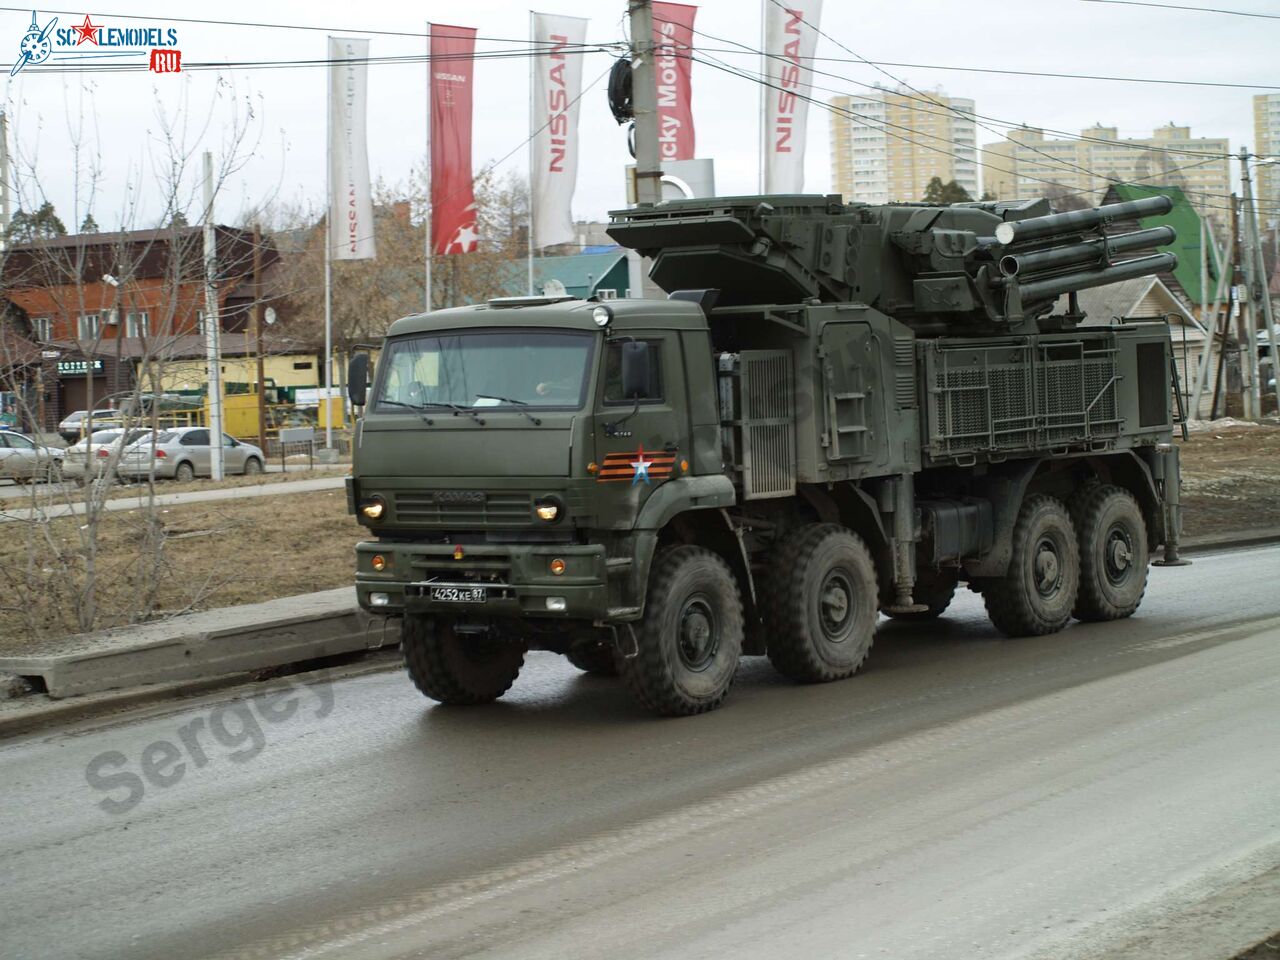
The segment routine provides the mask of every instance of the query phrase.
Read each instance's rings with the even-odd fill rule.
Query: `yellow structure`
[[[977,154],[974,100],[949,97],[940,89],[918,93],[904,89],[897,91],[879,90],[863,95],[831,98],[830,146],[833,187],[847,201],[878,203],[922,200],[930,180],[937,176],[944,183],[954,180],[975,199],[982,194]]]
[[[279,387],[318,387],[322,364],[314,354],[264,356],[264,377]],[[202,389],[207,382],[207,367],[204,358],[165,361],[156,392]],[[257,359],[250,357],[224,357],[221,366],[223,383],[257,383]]]
[[[1047,139],[1041,129],[1026,127],[1011,129],[1004,140],[983,147],[984,176],[988,191],[1003,200],[1049,197],[1051,201],[1065,194],[1079,195],[1089,206],[1100,202],[1109,185],[1118,181],[1181,188],[1197,211],[1219,230],[1226,222],[1230,186],[1229,141],[1225,138],[1192,137],[1189,127],[1170,124],[1155,130],[1150,138],[1119,139],[1117,127],[1097,126],[1083,130],[1080,139]]]

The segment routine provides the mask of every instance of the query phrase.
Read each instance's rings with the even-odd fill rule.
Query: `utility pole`
[[[253,268],[254,282],[254,325],[255,331],[258,398],[257,404],[258,416],[258,441],[260,449],[266,454],[265,382],[264,373],[263,342],[264,308],[262,290],[262,236],[260,224],[255,223],[254,230]]]
[[[1252,265],[1251,303],[1260,302],[1269,342],[1271,363],[1270,367],[1278,413],[1280,413],[1280,379],[1277,375],[1277,359],[1275,325],[1269,289],[1269,279],[1266,272],[1258,221],[1258,215],[1253,195],[1249,166],[1249,154],[1242,149],[1241,153],[1243,200],[1246,206],[1245,215],[1246,219],[1245,230],[1251,241],[1251,248],[1249,261]],[[1255,382],[1255,391],[1258,395],[1257,416],[1262,414],[1260,393],[1263,385]],[[1251,313],[1252,329],[1256,329],[1256,315]],[[1256,346],[1253,352],[1255,375],[1257,370]]]
[[[213,166],[211,153],[206,151],[203,156],[204,183],[203,187],[204,209],[203,242],[205,277],[205,336],[208,388],[211,478],[217,482],[223,479],[222,400],[219,309],[217,285],[217,264],[216,241],[213,217]]]
[[[662,195],[657,104],[656,77],[654,59],[652,0],[627,0],[630,23],[632,78],[632,98],[635,124],[636,196],[638,205],[654,205],[661,201]]]
[[[1242,239],[1239,220],[1239,198],[1232,193],[1231,202],[1231,232],[1236,241],[1231,271],[1236,311],[1236,331],[1238,343],[1245,343],[1245,353],[1241,367],[1242,382],[1241,399],[1242,415],[1246,418],[1252,418],[1252,385],[1251,366],[1249,354],[1252,348],[1252,337],[1249,332],[1247,318],[1247,283],[1242,286],[1239,282],[1241,278]],[[1240,296],[1242,289],[1245,295]]]
[[[4,111],[0,109],[0,250],[7,245],[8,230],[11,222],[10,163],[8,144],[8,131],[7,116]]]
[[[1247,376],[1244,416],[1249,419],[1257,419],[1260,414],[1260,393],[1258,381],[1257,345],[1256,337],[1257,319],[1256,297],[1257,293],[1256,262],[1248,220],[1251,212],[1248,167],[1248,152],[1242,147],[1239,156],[1241,166],[1242,204],[1245,209],[1237,211],[1236,218],[1242,256],[1245,296],[1240,298],[1242,306],[1241,319],[1247,352],[1246,362]],[[1242,215],[1245,222],[1239,222]]]

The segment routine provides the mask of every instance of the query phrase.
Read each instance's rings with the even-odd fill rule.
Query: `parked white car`
[[[62,477],[63,451],[38,443],[24,434],[6,429],[0,431],[0,478],[16,480],[45,480],[52,483],[60,482]]]
[[[118,469],[121,476],[131,478],[145,478],[154,465],[154,476],[159,479],[174,479],[185,482],[200,476],[211,476],[211,460],[210,431],[203,427],[189,427],[162,432],[155,437],[154,443],[145,437],[123,451]],[[240,441],[223,434],[223,457],[224,471],[227,475],[238,474],[253,475],[262,473],[265,460],[262,450],[255,445]]]
[[[111,460],[111,455],[122,446],[127,446],[146,436],[150,431],[142,429],[123,430],[119,428],[109,427],[94,432],[66,449],[63,461],[63,474],[67,477],[82,482],[103,477]]]

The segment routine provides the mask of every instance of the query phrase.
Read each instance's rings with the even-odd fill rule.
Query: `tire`
[[[50,463],[46,471],[44,480],[50,485],[62,483],[64,478],[62,468],[58,462],[55,461]]]
[[[191,463],[185,461],[178,464],[175,469],[174,478],[176,482],[183,483],[192,482],[195,478],[195,470]]]
[[[1135,499],[1127,490],[1111,485],[1099,485],[1091,490],[1089,496],[1081,503],[1077,528],[1080,563],[1080,586],[1073,614],[1080,621],[1105,621],[1128,617],[1136,611],[1144,595],[1148,576],[1149,553],[1146,525],[1141,509]]]
[[[951,603],[958,585],[958,573],[953,570],[930,570],[918,570],[913,595],[915,601],[928,607],[926,611],[910,612],[896,612],[882,611],[891,619],[908,622],[918,622],[934,620],[942,616]]]
[[[248,457],[245,462],[243,473],[246,476],[256,476],[262,474],[263,470],[263,466],[260,460],[255,457]]]
[[[800,682],[826,682],[851,677],[863,664],[872,646],[877,619],[878,593],[876,574],[871,555],[859,536],[836,524],[814,524],[799,529],[784,540],[774,556],[773,567],[779,574],[768,582],[765,615],[769,638],[768,657],[777,671]]]
[[[649,711],[665,716],[690,716],[714,709],[722,703],[732,684],[741,654],[744,631],[742,605],[738,585],[726,563],[717,554],[697,546],[680,546],[665,551],[653,562],[644,617],[636,632],[636,655],[616,658],[620,676],[636,700]]]
[[[572,666],[591,676],[614,677],[619,674],[615,661],[615,652],[612,644],[604,641],[589,641],[576,644],[565,654]]]
[[[451,623],[420,615],[409,615],[404,618],[401,634],[401,645],[407,673],[421,692],[428,697],[444,704],[471,705],[492,702],[504,694],[517,678],[524,661],[524,648],[516,644],[481,637],[465,638],[459,636]]]
[[[1006,575],[985,580],[983,593],[989,617],[998,630],[1010,637],[1045,635],[1061,630],[1070,620],[1079,588],[1080,564],[1076,533],[1067,509],[1061,501],[1046,495],[1032,495],[1024,501],[1013,530],[1012,554]]]

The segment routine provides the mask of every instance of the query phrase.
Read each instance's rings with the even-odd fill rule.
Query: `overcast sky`
[[[1002,3],[961,3],[956,0],[826,0],[822,29],[864,58],[919,65],[886,68],[897,80],[974,99],[979,113],[1003,120],[1076,132],[1095,123],[1118,127],[1121,137],[1149,136],[1153,127],[1171,122],[1191,126],[1195,135],[1229,137],[1233,148],[1252,145],[1252,94],[1280,90],[1275,51],[1280,44],[1280,20],[1061,0],[1006,0]],[[184,122],[188,144],[221,150],[234,100],[249,97],[255,108],[255,149],[218,199],[218,220],[233,222],[245,209],[269,200],[319,204],[323,193],[325,144],[325,69],[320,67],[156,74],[76,75],[27,67],[6,85],[11,134],[22,168],[30,164],[70,230],[84,215],[86,196],[76,191],[69,156],[72,130],[83,120],[82,140],[101,149],[102,177],[93,212],[103,228],[120,224],[132,184],[145,208],[138,225],[150,227],[157,188],[154,166],[159,111]],[[325,31],[174,23],[164,12],[223,19],[308,25],[360,37],[363,30],[423,31],[426,20],[478,27],[481,51],[501,49],[528,36],[528,2],[368,3],[360,5],[314,0],[270,3],[227,0],[215,5],[191,5],[133,0],[111,8],[154,17],[149,25],[93,14],[95,25],[176,27],[184,62],[324,58]],[[714,159],[719,194],[752,193],[757,190],[759,86],[699,63],[692,68],[698,155]],[[425,64],[419,63],[370,66],[369,149],[373,176],[403,182],[424,151]],[[476,170],[523,143],[528,133],[528,61],[482,61],[476,64],[474,164]],[[582,150],[574,209],[576,218],[598,218],[623,203],[624,131],[611,120],[601,82],[581,102]],[[700,4],[696,28],[732,43],[694,37],[702,47],[760,46],[760,4],[754,0],[707,0]],[[587,40],[603,44],[623,39],[624,0],[539,0],[540,11],[591,17]],[[941,70],[939,66],[986,67],[1235,83],[1258,86],[1240,89],[1019,77]],[[809,119],[806,191],[829,190],[828,113],[814,106]],[[891,78],[864,64],[823,64],[840,78],[820,77],[814,82],[850,93]],[[424,38],[371,35],[371,56],[409,56],[423,52]],[[0,48],[13,58],[31,14],[4,12],[0,14]],[[1233,10],[1280,14],[1276,0],[1220,0]],[[599,77],[612,62],[605,53],[586,57],[584,85]],[[525,175],[528,150],[520,149],[498,169]],[[759,58],[718,52],[716,56],[758,72]],[[829,40],[819,39],[818,57],[850,57]],[[59,28],[82,22],[83,12],[59,12]],[[998,139],[996,133],[979,129],[980,144]],[[55,13],[41,10],[41,24]]]

